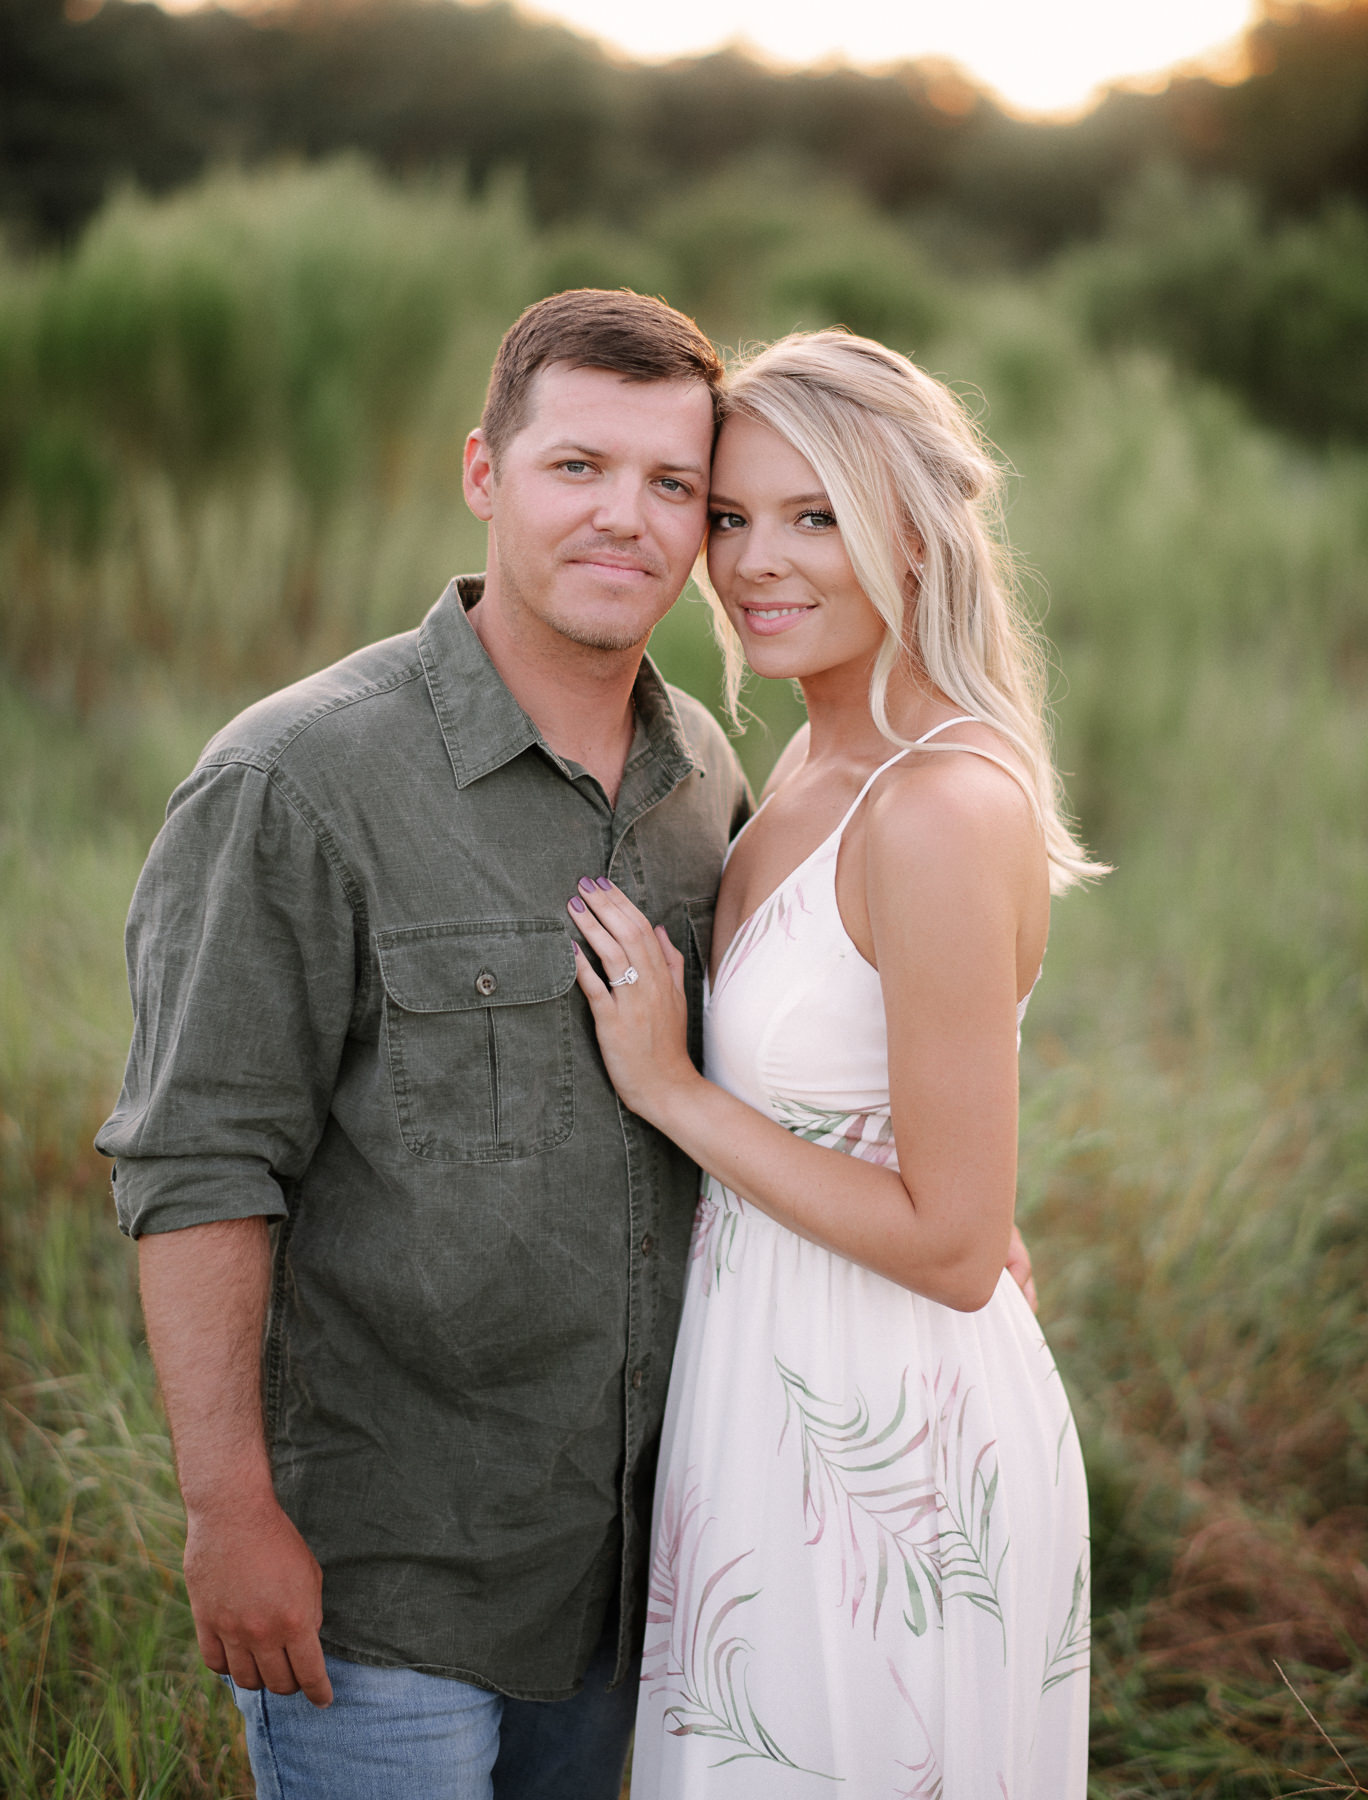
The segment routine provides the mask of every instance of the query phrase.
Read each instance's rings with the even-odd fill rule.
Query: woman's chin
[[[782,645],[769,640],[755,640],[748,637],[743,644],[746,661],[753,673],[765,679],[786,680],[795,679],[810,671],[810,659],[801,655],[795,647]]]

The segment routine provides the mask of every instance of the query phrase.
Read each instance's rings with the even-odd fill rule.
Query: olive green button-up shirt
[[[272,1303],[263,1360],[266,1419],[277,1494],[324,1567],[324,1647],[348,1659],[462,1677],[522,1698],[557,1698],[574,1690],[619,1592],[619,1674],[639,1640],[653,1475],[698,1175],[673,1145],[617,1103],[576,983],[566,902],[580,876],[607,872],[684,951],[695,1052],[714,894],[727,841],[750,801],[727,741],[703,708],[643,666],[636,687],[638,725],[615,808],[590,773],[555,756],[504,685],[464,616],[482,584],[468,577],[449,588],[418,630],[373,646],[251,708],[220,732],[174,797],[135,894],[127,939],[136,1024],[123,1092],[97,1143],[114,1158],[119,1223],[133,1236],[258,1214],[277,1222]]]

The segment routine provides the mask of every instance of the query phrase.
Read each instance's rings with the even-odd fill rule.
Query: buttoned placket
[[[648,1413],[652,1382],[668,1379],[668,1370],[655,1370],[649,1353],[654,1313],[659,1303],[657,1266],[649,1255],[658,1228],[659,1186],[650,1173],[658,1151],[656,1131],[619,1102],[618,1109],[627,1160],[629,1221],[628,1322],[624,1377],[624,1457],[620,1501],[623,1535],[620,1592],[628,1593],[637,1549],[633,1533],[649,1529],[649,1521],[635,1518],[631,1490],[642,1448],[643,1422]],[[685,754],[668,763],[647,748],[629,756],[614,820],[607,873],[628,898],[638,903],[646,885],[635,831],[636,823],[665,798],[696,766]],[[624,1675],[632,1657],[627,1610],[620,1609],[616,1680]],[[642,791],[633,793],[632,775],[643,779]]]
[[[659,1224],[659,1183],[652,1179],[657,1133],[619,1101],[618,1112],[628,1174],[628,1320],[623,1375],[624,1453],[619,1504],[623,1533],[620,1593],[629,1592],[636,1551],[635,1532],[649,1528],[649,1522],[634,1518],[631,1489],[642,1448],[643,1420],[648,1416],[652,1382],[668,1378],[668,1370],[656,1372],[649,1351],[654,1313],[659,1303],[657,1267],[650,1258]],[[638,736],[629,753],[616,809],[611,808],[601,784],[590,773],[564,761],[543,744],[546,755],[606,815],[605,873],[634,904],[640,904],[647,886],[635,835],[635,825],[672,792],[697,766],[685,753],[666,761]],[[626,1607],[619,1609],[619,1639],[615,1680],[624,1677],[633,1655]]]
[[[618,1115],[628,1174],[628,1318],[623,1375],[624,1450],[619,1505],[623,1539],[619,1592],[629,1593],[636,1551],[634,1532],[649,1528],[649,1522],[635,1519],[631,1488],[642,1447],[643,1420],[648,1414],[652,1380],[668,1378],[668,1370],[655,1372],[649,1352],[652,1316],[659,1302],[657,1268],[650,1255],[660,1223],[658,1216],[659,1184],[651,1179],[651,1166],[658,1152],[655,1131],[618,1102]],[[529,738],[546,758],[603,817],[605,847],[604,870],[628,898],[639,904],[646,885],[634,834],[637,823],[697,767],[681,746],[672,758],[665,760],[646,738],[639,708],[638,724],[624,770],[616,809],[611,805],[600,782],[589,771],[558,756],[527,720]],[[623,1678],[632,1656],[628,1608],[619,1608],[619,1641],[615,1680]],[[429,666],[429,683],[451,749],[444,695],[434,667]],[[453,751],[459,779],[470,780],[472,771],[462,770]],[[524,747],[511,741],[503,753]]]

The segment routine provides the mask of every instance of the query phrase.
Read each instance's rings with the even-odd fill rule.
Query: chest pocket
[[[496,1162],[539,1154],[568,1140],[574,1121],[571,1051],[571,994],[575,967],[568,929],[558,919],[427,925],[377,933],[377,949],[384,992],[384,1029],[387,1057],[402,1141],[411,1154],[438,1161]]]

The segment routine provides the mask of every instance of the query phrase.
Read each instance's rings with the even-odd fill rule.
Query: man
[[[490,528],[487,576],[454,582],[417,631],[377,644],[253,707],[219,733],[175,797],[136,894],[128,934],[136,1029],[123,1094],[97,1142],[113,1157],[120,1225],[138,1240],[147,1329],[170,1420],[187,1514],[186,1579],[203,1657],[234,1684],[261,1795],[588,1800],[617,1795],[634,1704],[652,1477],[697,1178],[677,1149],[616,1103],[576,987],[565,903],[581,876],[609,874],[685,951],[696,1030],[714,893],[727,840],[750,806],[736,758],[701,705],[664,687],[642,655],[648,634],[680,592],[702,540],[720,364],[693,323],[656,300],[582,289],[533,306],[505,337],[465,463],[466,500]]]

